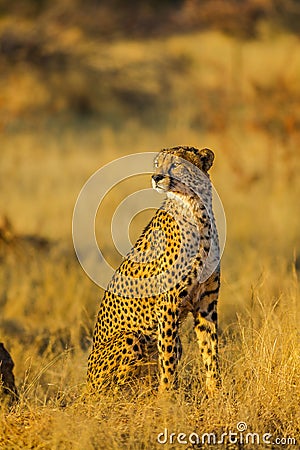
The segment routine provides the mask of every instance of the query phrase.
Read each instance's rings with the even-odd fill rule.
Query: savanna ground
[[[112,40],[87,36],[80,27],[60,27],[50,14],[44,18],[42,39],[37,46],[29,18],[19,22],[18,35],[14,28],[15,12],[1,19],[2,47],[0,85],[1,156],[0,175],[1,197],[0,212],[12,222],[11,230],[3,218],[0,228],[0,337],[13,357],[20,402],[12,409],[0,408],[0,449],[121,449],[188,448],[176,440],[179,433],[211,433],[236,432],[238,422],[246,422],[248,431],[259,434],[270,433],[270,444],[244,444],[244,448],[300,448],[299,278],[300,263],[299,247],[300,145],[300,70],[299,35],[263,21],[258,24],[255,34],[249,38],[208,30],[162,35],[158,33],[150,38],[115,36]],[[136,381],[127,392],[106,394],[95,400],[84,395],[87,360],[95,317],[102,292],[84,273],[76,259],[72,245],[71,226],[73,208],[80,189],[94,171],[113,159],[135,152],[152,151],[179,144],[210,147],[217,156],[211,173],[213,182],[223,202],[227,220],[227,240],[222,262],[222,287],[220,297],[220,354],[223,386],[213,399],[206,399],[203,387],[203,374],[190,321],[184,325],[182,335],[184,351],[180,367],[180,389],[171,396],[160,397]],[[99,240],[108,259],[116,266],[120,260],[109,235],[109,225],[114,209],[126,195],[150,184],[150,177],[142,176],[116,187],[110,194],[97,220]],[[148,221],[146,213],[134,219],[130,229],[133,240]],[[173,444],[159,445],[156,437],[166,428],[176,435]],[[279,439],[294,438],[299,444],[280,445]]]

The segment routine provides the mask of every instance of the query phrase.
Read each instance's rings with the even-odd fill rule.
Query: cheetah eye
[[[159,165],[157,160],[155,160],[154,163],[154,167],[157,168],[158,168]]]
[[[175,169],[180,166],[180,163],[178,162],[173,162],[171,165],[171,169]]]

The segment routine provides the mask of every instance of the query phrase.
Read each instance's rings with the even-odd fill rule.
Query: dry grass
[[[164,126],[149,127],[132,117],[117,127],[106,123],[70,121],[45,127],[30,117],[23,128],[17,123],[2,133],[0,177],[2,211],[11,218],[20,238],[6,243],[0,251],[1,308],[0,325],[1,339],[11,353],[16,364],[15,373],[20,395],[20,404],[10,411],[0,410],[0,448],[7,449],[149,449],[163,447],[157,443],[157,435],[167,427],[170,433],[210,433],[235,432],[238,421],[247,422],[249,432],[272,433],[272,439],[291,436],[300,442],[299,393],[300,389],[298,268],[299,222],[299,97],[300,57],[295,51],[296,39],[291,36],[278,36],[271,41],[268,37],[243,44],[214,32],[154,41],[113,43],[106,51],[115,67],[128,70],[129,92],[136,83],[142,91],[144,83],[154,96],[161,82],[156,78],[156,65],[169,54],[177,61],[188,61],[186,72],[176,73],[176,64],[163,71],[170,97],[170,109],[164,104]],[[84,394],[86,365],[94,319],[101,293],[84,274],[74,257],[71,244],[71,216],[77,195],[87,177],[105,163],[126,153],[151,151],[180,143],[210,147],[216,151],[216,163],[212,173],[214,182],[224,204],[228,225],[227,245],[224,253],[220,307],[220,353],[224,388],[212,399],[205,399],[201,369],[190,323],[184,325],[184,355],[180,368],[180,390],[169,397],[159,397],[138,383],[129,392],[111,393],[94,400]],[[25,237],[41,235],[50,239],[50,249],[42,249]],[[104,223],[111,215],[115,199],[120,199],[120,192],[116,190],[103,218]],[[143,77],[143,68],[132,79],[130,70],[141,65],[145,61],[147,79]],[[107,247],[112,260],[117,263],[119,257],[113,248]],[[18,95],[9,86],[2,96]],[[128,193],[145,181],[141,180],[128,187]],[[33,99],[27,96],[19,98],[25,104]],[[188,448],[175,442],[170,448]]]

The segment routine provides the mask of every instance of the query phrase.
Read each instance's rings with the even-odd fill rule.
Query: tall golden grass
[[[161,81],[156,79],[156,65],[169,53],[183,63],[178,73],[175,63],[161,72],[169,88],[170,109],[162,102],[164,123],[160,126],[141,123],[128,112],[120,114],[118,127],[103,123],[64,119],[64,123],[43,125],[31,116],[23,127],[15,121],[2,131],[0,176],[1,192],[1,213],[8,215],[15,228],[16,239],[2,244],[0,267],[0,336],[14,359],[20,403],[10,410],[0,408],[0,449],[121,449],[188,448],[188,444],[179,444],[179,433],[192,434],[237,432],[237,423],[247,423],[247,432],[263,435],[270,432],[272,444],[245,444],[245,448],[275,448],[275,439],[281,439],[285,449],[300,446],[300,421],[299,298],[297,277],[299,269],[299,152],[299,97],[300,61],[296,38],[288,35],[269,36],[262,33],[261,39],[243,43],[217,33],[194,34],[144,42],[114,42],[106,51],[114,65],[128,70],[129,83],[142,83],[155,95]],[[220,354],[223,386],[214,398],[205,398],[201,367],[190,321],[184,324],[182,332],[184,351],[180,367],[180,388],[168,396],[159,396],[137,379],[127,392],[111,392],[96,399],[85,395],[85,376],[93,326],[102,291],[85,276],[74,256],[71,240],[71,222],[73,206],[84,182],[99,167],[119,156],[140,151],[157,151],[161,148],[180,144],[211,147],[217,155],[211,176],[224,204],[228,228],[227,241],[222,263],[222,285],[219,308],[220,326]],[[100,229],[111,215],[114,204],[123,194],[117,187],[97,224]],[[49,239],[49,249],[42,248],[27,236],[43,236]],[[120,257],[111,245],[106,250],[114,264],[118,263]],[[159,444],[156,437],[168,429],[168,445]],[[18,93],[8,87],[3,96],[18,98]],[[25,85],[23,98],[26,106],[32,99]],[[141,66],[136,79],[132,78],[130,69]],[[128,190],[145,184],[144,177]],[[133,233],[137,235],[142,225],[136,222]],[[224,448],[224,444],[216,444],[210,448]]]

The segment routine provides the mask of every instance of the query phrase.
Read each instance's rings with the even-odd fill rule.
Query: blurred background
[[[300,0],[153,0],[149,1],[127,0],[0,0],[0,309],[0,332],[3,340],[13,352],[17,361],[17,377],[28,383],[23,371],[34,354],[33,370],[67,348],[73,348],[82,364],[86,359],[100,293],[80,268],[73,252],[71,230],[72,212],[78,193],[89,176],[106,163],[129,153],[153,151],[176,145],[188,145],[211,148],[217,154],[211,177],[224,205],[228,227],[227,242],[223,259],[223,276],[220,311],[222,329],[236,319],[236,312],[251,309],[254,301],[253,288],[265,289],[271,302],[278,297],[300,265],[298,251],[299,247],[300,80]],[[110,239],[110,219],[115,208],[126,195],[150,184],[150,178],[140,177],[115,190],[103,205],[97,228],[108,259],[116,266],[121,260]],[[142,215],[131,225],[133,241],[149,218]],[[73,373],[76,378],[85,371]]]

